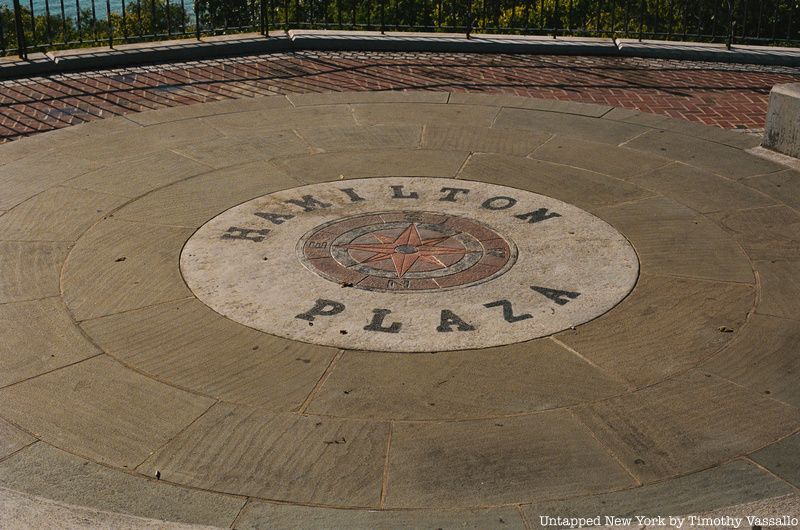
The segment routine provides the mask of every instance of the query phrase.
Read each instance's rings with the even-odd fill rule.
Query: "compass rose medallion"
[[[516,258],[516,247],[494,230],[475,221],[457,216],[417,211],[381,212],[348,217],[319,226],[301,239],[298,248],[298,255],[305,266],[326,279],[361,289],[377,291],[416,291],[448,289],[481,283],[502,274],[512,266]]]
[[[439,245],[452,237],[450,236],[435,237],[423,240],[415,222],[395,238],[379,233],[371,234],[379,243],[363,243],[342,245],[349,250],[373,253],[372,256],[360,262],[364,264],[391,260],[394,266],[398,278],[402,278],[419,261],[441,268],[449,267],[439,258],[443,256],[456,256],[460,258],[469,252],[464,248],[456,248]]]

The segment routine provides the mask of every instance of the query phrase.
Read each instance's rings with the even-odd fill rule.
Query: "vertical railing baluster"
[[[640,0],[640,9],[639,26],[638,37],[639,41],[642,41],[643,37],[644,12],[644,8],[645,0]]]
[[[749,2],[748,0],[744,0],[742,16],[741,34],[741,38],[744,40],[746,36],[746,30],[748,11],[748,6]]]
[[[186,11],[185,0],[180,0],[181,2],[181,32],[184,36],[186,33]]]
[[[712,14],[712,29],[711,34],[712,42],[716,37],[716,27],[718,11],[718,7],[719,3],[717,2],[713,2],[713,6],[714,6]]]
[[[52,46],[53,42],[51,22],[51,15],[49,5],[49,0],[45,0],[45,27],[47,35],[47,39],[50,46]]]
[[[64,0],[60,0],[60,7],[62,22],[62,40],[65,44],[68,39],[68,35],[66,22],[66,18]]]
[[[202,32],[201,24],[200,11],[199,0],[194,0],[195,30],[195,34],[197,41],[201,40]]]
[[[22,9],[19,0],[13,0],[13,4],[15,21],[15,25],[17,41],[17,55],[22,59],[27,60],[27,50],[22,17]]]
[[[151,6],[151,33],[153,36],[157,35],[157,21],[156,4],[156,0],[150,0]]]
[[[113,26],[111,18],[111,9],[110,0],[106,0],[107,23],[108,29],[108,44],[110,48],[113,48]]]
[[[142,13],[142,9],[141,0],[137,0],[137,8],[138,30],[138,37],[141,38],[143,37],[143,28]]]
[[[121,0],[121,19],[122,17],[121,24],[122,36],[123,42],[127,42],[128,38],[127,27],[127,15],[126,2],[125,0]]]
[[[78,42],[81,43],[83,42],[82,21],[80,6],[80,0],[75,0],[76,6],[76,21],[78,32]]]

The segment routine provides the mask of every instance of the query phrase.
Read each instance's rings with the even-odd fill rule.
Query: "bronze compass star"
[[[415,224],[411,224],[396,238],[379,234],[371,234],[380,242],[375,244],[363,243],[342,245],[345,249],[372,252],[372,256],[360,263],[367,263],[378,262],[391,259],[393,263],[398,278],[402,278],[419,260],[443,268],[448,267],[436,256],[447,255],[464,255],[470,252],[465,249],[436,246],[453,236],[445,236],[427,239],[423,240]]]

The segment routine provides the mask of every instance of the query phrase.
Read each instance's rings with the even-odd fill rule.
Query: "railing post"
[[[640,6],[639,29],[639,33],[638,40],[641,42],[643,38],[644,12],[645,4],[645,0],[640,0]]]
[[[24,29],[22,19],[22,15],[21,6],[19,0],[13,0],[13,4],[17,37],[18,54],[21,59],[27,60],[27,52],[24,33]]]
[[[467,0],[467,8],[465,26],[466,24],[466,39],[470,39],[471,35],[473,22],[472,7],[472,0]]]
[[[260,16],[261,34],[268,37],[269,35],[268,23],[267,14],[265,3],[266,0],[260,0],[259,7],[260,5]]]
[[[380,32],[382,35],[385,34],[385,0],[380,0]]]
[[[735,25],[734,16],[735,0],[727,0],[728,7],[729,23],[729,28],[728,35],[726,41],[726,46],[728,50],[731,50],[734,37],[734,33]]]
[[[200,22],[199,4],[199,0],[195,0],[194,3],[195,27],[195,31],[196,39],[200,42],[202,32]]]
[[[113,26],[111,18],[111,13],[110,0],[106,0],[107,16],[108,31],[109,47],[113,49]]]

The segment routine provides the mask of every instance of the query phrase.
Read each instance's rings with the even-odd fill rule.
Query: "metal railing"
[[[749,44],[800,45],[800,0],[0,0],[0,54],[25,56],[32,51],[105,45],[248,32],[259,32],[267,36],[270,30],[303,28],[408,31],[472,32],[561,36],[584,36],[679,40]]]

